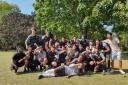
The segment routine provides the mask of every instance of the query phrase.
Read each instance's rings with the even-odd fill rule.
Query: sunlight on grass
[[[110,75],[104,75],[104,76],[101,74],[97,74],[89,76],[90,75],[78,76],[73,77],[70,79],[68,79],[64,77],[51,78],[47,78],[40,80],[37,79],[38,75],[40,72],[31,73],[23,74],[16,75],[14,72],[10,71],[9,67],[11,62],[11,57],[13,56],[14,52],[15,51],[11,51],[7,52],[0,52],[0,68],[1,66],[0,73],[0,85],[128,85],[128,78],[128,74],[126,75],[127,77],[124,78],[122,75],[117,72],[116,74]],[[123,62],[123,68],[125,69],[127,70],[124,70],[128,72],[128,57],[126,61],[125,59]],[[23,71],[22,67],[20,70],[19,68],[19,72],[22,72]],[[118,64],[116,60],[115,64],[116,66],[115,65],[116,68]]]

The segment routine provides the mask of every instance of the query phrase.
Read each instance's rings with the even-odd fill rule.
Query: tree
[[[97,32],[100,30],[100,32],[103,32],[100,26],[97,18],[93,16],[92,17],[92,12],[93,8],[96,4],[98,0],[36,0],[36,3],[34,3],[34,7],[36,12],[36,20],[40,27],[41,27],[42,31],[47,31],[45,30],[51,31],[56,34],[58,33],[62,35],[68,35],[67,37],[71,38],[71,36],[79,36],[83,34],[87,34],[85,35],[90,36],[92,31]]]
[[[20,10],[18,6],[14,4],[10,4],[4,1],[0,1],[0,21],[1,23],[1,18],[5,15],[11,12],[20,12]]]
[[[55,34],[59,33],[58,34],[59,36],[64,35],[70,38],[75,35],[76,36],[86,35],[87,37],[91,39],[95,39],[100,38],[101,40],[104,36],[106,32],[105,28],[104,30],[104,25],[112,25],[114,26],[113,31],[117,33],[118,34],[123,33],[128,30],[128,21],[127,23],[128,17],[128,0],[36,0],[36,1],[33,6],[34,6],[36,15],[35,19],[41,28],[43,32],[49,30],[47,31],[51,31]],[[123,37],[122,35],[121,38]],[[125,39],[127,39],[126,37]]]
[[[127,16],[128,12],[128,0],[103,0],[99,2],[98,2],[94,8],[93,11],[93,16],[97,17],[99,21],[100,22],[104,24],[111,25],[113,25],[114,26],[113,31],[114,33],[115,31],[118,35],[119,38],[120,36],[122,47],[123,45],[125,49],[126,46],[128,49],[128,42],[127,44],[128,40],[128,36],[126,34],[128,31],[128,24],[127,19],[128,21],[128,14]]]
[[[2,23],[0,25],[0,47],[4,49],[10,49],[14,48],[18,45],[24,46],[24,42],[27,37],[30,33],[31,32],[30,29],[33,24],[35,24],[34,20],[34,16],[32,15],[26,15],[21,13],[13,12],[14,13],[10,13],[2,17]]]

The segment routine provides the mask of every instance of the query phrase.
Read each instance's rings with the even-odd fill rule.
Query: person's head
[[[63,47],[62,45],[61,50],[65,50],[66,49],[64,45]]]
[[[84,35],[83,36],[82,34],[81,39],[84,40]]]
[[[89,43],[90,46],[93,46],[94,44],[92,40],[90,40]]]
[[[37,30],[35,26],[33,26],[31,27],[32,35],[35,35]]]
[[[52,63],[52,67],[55,68],[57,67],[57,62],[53,61]]]
[[[95,50],[97,55],[98,53],[99,55],[99,49],[97,48]]]
[[[46,36],[49,37],[50,37],[50,32],[46,32]]]
[[[62,37],[61,41],[62,39],[62,42],[64,42],[66,41],[65,37]]]
[[[28,51],[31,52],[32,52],[32,46],[30,44],[28,47]]]
[[[56,41],[54,47],[57,48],[59,47],[59,43],[57,42]]]
[[[55,49],[52,45],[51,50],[53,52],[55,52]]]
[[[23,49],[20,45],[19,47],[18,45],[17,50],[19,53],[23,52]]]
[[[107,33],[107,39],[112,39],[112,33]]]
[[[54,35],[54,40],[58,40],[57,35]]]
[[[77,50],[77,46],[75,45],[73,45],[72,49],[75,50]]]
[[[83,49],[83,45],[81,44],[79,44],[79,49]]]
[[[68,48],[71,48],[72,47],[71,43],[68,42],[67,45]]]
[[[73,37],[73,41],[76,41],[78,39],[75,37]]]
[[[82,54],[80,54],[78,58],[78,63],[82,63],[84,59],[84,55]]]
[[[89,52],[90,52],[90,48],[88,47],[86,47],[86,51]]]
[[[40,50],[39,48],[40,52],[44,51],[44,47],[42,46],[40,46]]]
[[[97,39],[95,43],[97,44],[95,45],[99,45],[100,44],[100,40]]]

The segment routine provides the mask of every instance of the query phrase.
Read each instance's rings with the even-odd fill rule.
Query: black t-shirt
[[[100,55],[97,55],[93,56],[95,61],[102,61],[103,59]]]
[[[33,52],[26,52],[26,56],[30,57],[29,58],[29,63],[32,63],[34,60],[34,56]]]
[[[60,41],[60,46],[65,46],[67,43],[67,41],[63,42],[64,41]]]
[[[26,40],[28,45],[31,45],[34,49],[34,43],[35,43],[39,44],[41,40],[40,36],[36,35],[35,36],[29,35],[27,39]]]
[[[56,52],[49,51],[48,53],[47,51],[47,56],[49,63],[50,63],[55,60],[55,58]]]
[[[21,52],[23,53],[18,53],[14,54],[13,58],[12,59],[17,62],[21,59],[22,59],[26,56],[25,53]]]
[[[64,52],[60,54],[59,53],[59,58],[60,62],[64,62],[63,63],[66,61],[65,57],[66,59],[67,53],[68,52]]]
[[[50,41],[50,37],[48,37],[45,35],[43,36],[42,37],[42,41],[45,42],[49,42]]]
[[[110,50],[110,51],[104,53],[106,54],[110,54],[111,53],[111,48],[109,44],[104,42],[101,42],[98,48],[100,50],[106,50],[108,47]]]

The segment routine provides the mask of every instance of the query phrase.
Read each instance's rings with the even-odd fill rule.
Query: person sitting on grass
[[[57,51],[56,51],[54,46],[52,46],[48,52],[47,50],[47,57],[48,61],[47,66],[48,64],[48,69],[52,68],[56,68],[56,67],[60,66],[60,64],[57,58],[58,58],[58,54]]]
[[[28,46],[28,51],[26,52],[25,63],[24,72],[31,71],[37,70],[34,68],[36,68],[34,60],[34,54],[32,50],[32,46]]]
[[[59,53],[59,58],[60,64],[63,64],[61,63],[66,64],[66,59],[65,59],[67,55],[66,49],[64,45],[63,47],[62,45],[61,50]]]
[[[46,63],[47,65],[48,60],[46,56],[46,52],[44,51],[44,47],[42,46],[38,47],[40,48],[35,49],[35,51],[34,52],[36,65],[40,65],[40,69],[41,71],[43,66],[45,70],[46,67]]]
[[[95,42],[97,42],[95,44],[97,45],[95,45],[97,49],[99,49],[100,52],[101,50],[106,59],[107,72],[109,73],[111,69],[110,68],[110,62],[111,52],[111,48],[109,44],[103,41],[97,39]]]
[[[20,45],[17,49],[17,53],[15,53],[12,59],[11,71],[12,70],[16,71],[14,72],[17,73],[18,68],[24,66],[25,64],[25,56],[26,56],[24,52],[23,53],[23,49]]]
[[[41,79],[47,77],[56,77],[63,76],[67,76],[67,78],[69,78],[76,75],[79,75],[79,69],[83,68],[83,64],[81,63],[77,63],[79,64],[70,64],[69,66],[63,65],[65,66],[60,66],[56,68],[47,70],[43,72],[39,75],[38,79]]]

